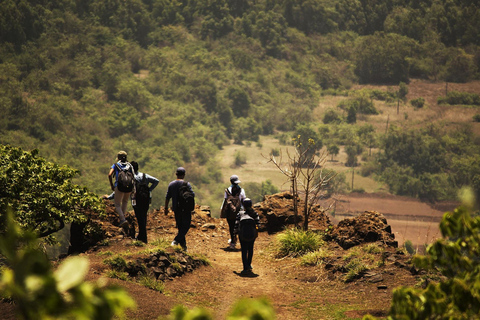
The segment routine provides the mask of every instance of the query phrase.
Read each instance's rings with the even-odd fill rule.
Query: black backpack
[[[140,182],[136,180],[135,181],[136,196],[135,196],[137,203],[140,203],[145,204],[150,202],[150,191],[148,185],[148,181],[146,178],[146,176],[144,172],[142,178]]]
[[[189,186],[188,187],[188,182],[184,181],[182,185],[180,186],[179,191],[177,202],[177,208],[184,213],[190,213],[194,210],[195,206],[195,196],[193,192]]]
[[[122,169],[117,163],[116,165],[119,171],[117,179],[117,187],[119,191],[124,192],[132,192],[134,188],[134,177],[133,170],[132,166],[128,163],[125,169]]]
[[[257,237],[258,233],[256,225],[256,221],[252,218],[250,219],[244,219],[240,220],[239,232],[239,236],[240,240],[245,241],[254,241]]]
[[[228,189],[225,189],[226,195],[227,193],[227,197],[225,200],[225,206],[224,210],[225,210],[224,214],[226,219],[234,220],[241,207],[241,203],[239,195],[240,195],[241,189],[239,189],[238,195],[234,195],[230,193]]]

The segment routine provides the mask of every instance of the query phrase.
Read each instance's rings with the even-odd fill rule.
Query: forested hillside
[[[177,165],[184,165],[200,199],[222,190],[223,173],[219,171],[216,155],[225,144],[257,140],[259,135],[298,130],[312,121],[311,112],[323,94],[343,94],[355,83],[408,83],[410,78],[462,82],[480,78],[480,4],[473,0],[433,0],[421,1],[399,0],[147,0],[3,0],[0,5],[0,143],[29,149],[37,148],[42,156],[54,162],[67,164],[81,171],[79,182],[99,194],[108,193],[107,172],[118,150],[126,150],[145,170],[161,180],[159,190],[164,190]],[[385,154],[381,164],[391,167],[391,154]],[[469,157],[480,159],[478,153],[469,147]],[[387,143],[394,144],[397,133]],[[458,159],[457,163],[462,169],[465,164]],[[449,180],[443,176],[434,182]]]

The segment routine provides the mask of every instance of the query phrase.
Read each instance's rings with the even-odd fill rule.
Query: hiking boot
[[[246,275],[250,275],[251,274],[251,270],[242,270],[240,273],[240,275],[245,276]]]
[[[236,247],[236,243],[230,243],[229,248],[231,249],[235,249]]]
[[[125,220],[124,220],[119,223],[119,227],[123,227],[129,223]]]

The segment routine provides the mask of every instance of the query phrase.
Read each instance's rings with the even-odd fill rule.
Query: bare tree
[[[328,152],[321,152],[318,154],[312,154],[310,149],[314,148],[315,141],[310,139],[307,146],[303,146],[299,143],[295,143],[295,154],[293,155],[287,150],[288,160],[286,166],[283,167],[281,153],[279,160],[272,154],[270,155],[269,162],[272,162],[283,174],[289,178],[291,186],[291,190],[293,197],[293,201],[295,220],[295,226],[298,226],[298,199],[300,198],[299,187],[303,192],[304,201],[303,212],[304,221],[302,229],[307,230],[313,208],[323,193],[326,193],[326,189],[330,181],[337,175],[332,171],[323,172],[324,166],[327,160]]]

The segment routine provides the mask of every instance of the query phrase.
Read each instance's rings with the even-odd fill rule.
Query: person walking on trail
[[[232,175],[230,178],[231,185],[226,189],[225,188],[224,199],[221,208],[221,218],[226,218],[229,226],[230,239],[228,240],[229,246],[232,250],[236,248],[237,237],[234,231],[235,226],[235,222],[237,214],[242,207],[242,203],[246,197],[244,189],[240,187],[240,181],[238,175]]]
[[[134,188],[134,171],[132,166],[127,160],[127,153],[124,151],[119,151],[117,155],[118,162],[114,163],[111,167],[109,172],[108,177],[112,191],[114,191],[114,200],[115,208],[120,220],[119,225],[121,227],[125,226],[127,223],[125,216],[127,209],[129,198]],[[113,183],[113,177],[115,177],[115,181]]]
[[[151,193],[159,183],[158,179],[150,175],[138,171],[138,163],[135,161],[131,161],[131,164],[134,170],[135,176],[135,192],[132,197],[132,203],[139,228],[139,232],[136,239],[145,243],[148,243],[147,238],[147,232],[146,228],[147,222],[147,215],[148,211],[151,201]]]
[[[260,220],[257,212],[253,209],[252,202],[249,198],[245,198],[243,202],[243,209],[239,211],[236,217],[235,226],[235,233],[238,234],[240,242],[243,268],[241,275],[247,275],[252,273],[252,261],[254,249],[254,242],[258,235],[258,228]]]
[[[187,250],[186,239],[186,235],[189,231],[192,217],[192,212],[194,209],[195,204],[194,197],[195,195],[189,182],[184,181],[186,170],[182,167],[178,167],[176,171],[177,179],[170,182],[167,190],[164,211],[165,215],[168,215],[168,207],[170,199],[172,199],[172,209],[174,212],[175,219],[178,232],[171,245],[180,245],[185,251]]]

